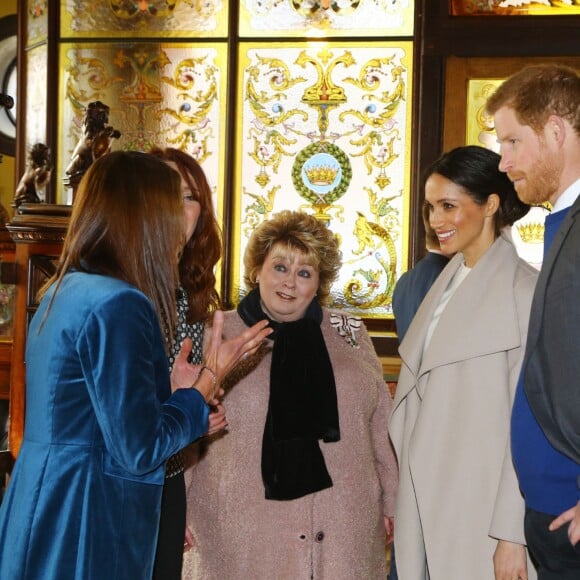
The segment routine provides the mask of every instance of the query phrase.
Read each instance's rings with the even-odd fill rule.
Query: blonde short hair
[[[245,270],[244,279],[247,289],[252,290],[258,286],[257,277],[270,251],[276,246],[284,246],[293,251],[297,251],[305,255],[308,264],[317,269],[319,276],[318,298],[322,305],[327,303],[330,295],[330,287],[338,275],[341,265],[342,258],[337,237],[326,225],[314,217],[301,211],[284,210],[274,215],[271,219],[264,222],[258,226],[252,235],[245,252],[244,261]]]

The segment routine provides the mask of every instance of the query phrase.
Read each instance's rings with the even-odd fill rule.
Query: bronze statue
[[[28,155],[26,169],[17,186],[12,206],[17,208],[23,203],[40,203],[41,201],[38,195],[38,190],[44,187],[48,182],[52,171],[51,154],[49,147],[42,143],[36,143],[31,148]]]
[[[65,184],[73,188],[74,193],[81,178],[94,161],[111,150],[112,140],[120,138],[121,133],[108,124],[110,107],[100,101],[88,103],[83,121],[83,130],[80,138],[73,152],[71,160],[65,171],[66,175]]]

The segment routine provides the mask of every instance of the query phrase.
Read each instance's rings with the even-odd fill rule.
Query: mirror
[[[1,95],[0,112],[0,153],[15,156],[16,129],[17,70],[17,17],[13,14],[0,19],[0,91]]]

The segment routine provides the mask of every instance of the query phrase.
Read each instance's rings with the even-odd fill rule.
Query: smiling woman
[[[500,155],[481,146],[458,147],[441,156],[428,170],[424,193],[431,223],[445,252],[456,253],[434,282],[412,320],[399,349],[402,363],[389,429],[399,462],[401,477],[397,496],[395,545],[400,578],[425,578],[427,567],[430,579],[465,578],[472,580],[513,577],[508,571],[517,570],[515,577],[535,578],[533,567],[527,559],[523,529],[523,505],[509,451],[509,428],[510,412],[524,350],[531,300],[538,272],[518,257],[509,232],[512,223],[526,214],[530,207],[520,201],[507,175],[499,170]]]

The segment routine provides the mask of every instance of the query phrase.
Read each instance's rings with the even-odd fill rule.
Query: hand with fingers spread
[[[172,388],[175,389],[193,386],[200,391],[207,401],[213,400],[221,382],[230,370],[241,360],[243,356],[255,353],[264,340],[272,331],[266,319],[260,321],[245,330],[235,337],[224,341],[222,335],[224,316],[222,311],[216,311],[213,318],[213,324],[210,330],[210,339],[204,351],[204,365],[191,365],[187,361],[192,342],[189,338],[185,339],[178,355],[175,360],[172,375]]]
[[[211,330],[211,339],[204,353],[205,364],[214,369],[220,382],[242,359],[256,352],[262,343],[272,332],[272,328],[268,326],[268,321],[265,319],[258,322],[241,333],[234,338],[222,341],[222,333],[224,321],[224,314],[221,310],[214,314]]]

